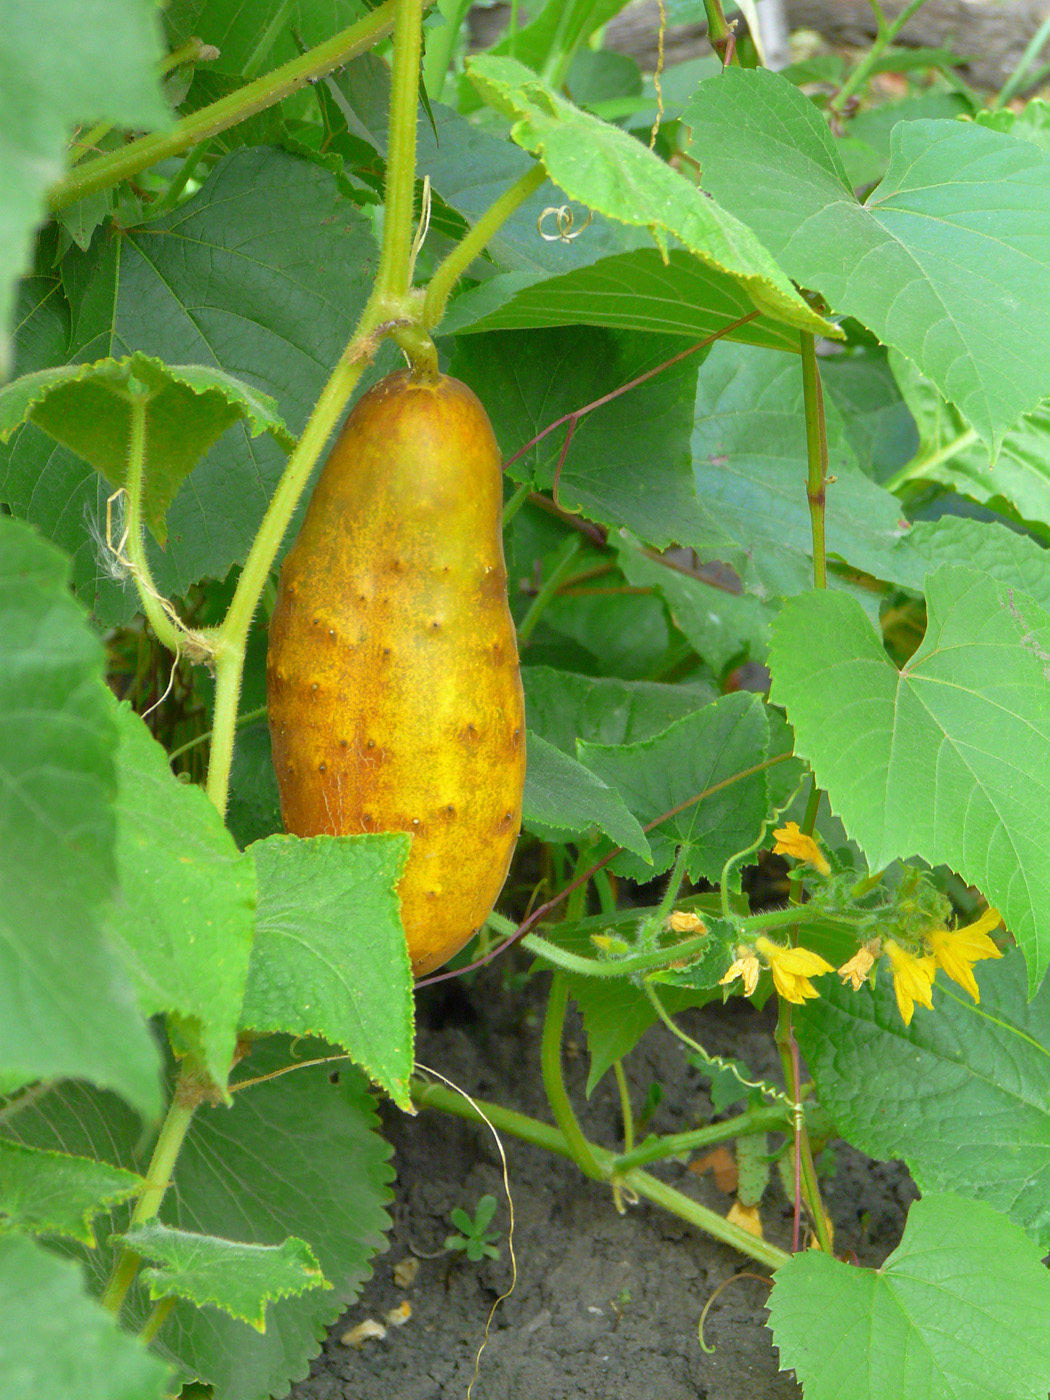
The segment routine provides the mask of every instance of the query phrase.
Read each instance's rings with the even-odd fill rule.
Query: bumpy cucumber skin
[[[317,483],[298,538],[283,565],[270,631],[267,676],[273,755],[285,828],[301,836],[405,830],[414,837],[399,891],[413,972],[418,976],[439,967],[464,945],[487,917],[504,883],[520,827],[525,765],[524,705],[503,552],[501,457],[486,413],[469,387],[445,375],[427,383],[406,371],[389,376],[364,395],[346,422]]]

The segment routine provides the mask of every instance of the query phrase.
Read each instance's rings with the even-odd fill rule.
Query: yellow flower
[[[849,960],[837,969],[837,973],[841,977],[844,985],[848,980],[854,991],[859,990],[867,978],[875,962],[875,956],[869,948],[864,946]]]
[[[700,935],[707,931],[706,926],[694,912],[676,910],[670,914],[666,922],[667,929],[672,932]]]
[[[801,1004],[807,999],[818,997],[818,993],[809,980],[813,976],[821,975],[834,970],[833,966],[818,954],[801,947],[793,948],[779,945],[761,935],[755,942],[755,949],[768,960],[777,992],[787,1001],[796,1004]]]
[[[932,1010],[932,986],[936,971],[936,961],[932,956],[918,957],[892,940],[887,940],[883,946],[890,960],[898,1008],[906,1026],[911,1024],[915,1001]]]
[[[728,1222],[736,1225],[753,1236],[760,1239],[764,1238],[759,1206],[746,1206],[735,1200],[729,1210],[726,1218]]]
[[[774,830],[773,834],[776,839],[773,853],[788,855],[798,860],[811,865],[821,874],[828,875],[831,867],[813,838],[801,832],[797,822],[788,822],[785,827]]]
[[[977,960],[1002,957],[1001,953],[988,934],[1003,921],[997,909],[989,908],[977,921],[962,929],[950,930],[938,928],[927,935],[934,960],[950,978],[969,992],[975,1002],[979,1002],[979,989],[971,967]]]
[[[725,975],[719,981],[719,985],[728,985],[738,978],[742,979],[745,996],[751,996],[756,988],[761,970],[759,962],[753,951],[745,946],[739,946],[737,950],[737,959],[733,962]]]

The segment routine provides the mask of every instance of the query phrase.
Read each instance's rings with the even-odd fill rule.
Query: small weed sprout
[[[458,1207],[450,1212],[450,1219],[460,1233],[449,1235],[444,1242],[444,1249],[451,1252],[463,1252],[469,1260],[476,1263],[485,1258],[498,1259],[501,1251],[495,1242],[499,1233],[488,1228],[496,1210],[497,1202],[494,1196],[486,1194],[479,1199],[473,1219],[464,1209]]]

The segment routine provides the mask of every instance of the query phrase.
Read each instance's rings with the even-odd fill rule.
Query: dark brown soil
[[[586,1180],[574,1165],[513,1138],[504,1137],[515,1216],[516,1287],[496,1312],[472,1394],[478,1400],[783,1400],[802,1394],[790,1373],[782,1373],[763,1317],[768,1285],[749,1278],[733,1284],[714,1302],[704,1332],[713,1354],[702,1351],[696,1330],[701,1310],[714,1289],[742,1269],[765,1270],[645,1202],[617,1215],[608,1187]],[[384,1119],[398,1174],[390,1252],[377,1258],[372,1282],[333,1330],[308,1379],[293,1389],[293,1400],[460,1400],[466,1396],[492,1304],[510,1282],[506,1205],[498,1151],[487,1129],[432,1111],[411,1119],[387,1108]],[[481,973],[469,988],[455,982],[420,993],[418,1057],[470,1093],[549,1121],[539,1069],[539,1032],[547,977],[540,975],[523,991],[504,992],[506,967]],[[915,1189],[901,1164],[876,1164],[838,1143],[833,1174],[824,1183],[826,1203],[835,1223],[837,1252],[854,1251],[862,1264],[878,1265],[899,1241]],[[666,1094],[651,1127],[658,1132],[682,1131],[711,1114],[703,1080],[677,1041],[658,1027],[648,1032],[627,1064],[637,1104],[655,1080]],[[715,1053],[732,1054],[768,1074],[774,1061],[768,1020],[743,1002],[684,1015],[682,1024]],[[587,1135],[614,1148],[621,1138],[619,1103],[611,1073],[585,1101],[586,1060],[579,1024],[569,1021],[565,1076]],[[493,1226],[502,1232],[500,1259],[476,1264],[442,1250],[454,1206],[473,1210],[486,1192],[501,1200]],[[711,1180],[672,1161],[655,1170],[672,1184],[724,1214],[731,1203]],[[378,1320],[407,1300],[412,1308],[408,1322],[354,1351],[338,1338],[368,1317]],[[792,1212],[775,1175],[762,1208],[766,1237],[788,1248]],[[415,1255],[419,1272],[407,1290],[394,1282],[394,1266]]]

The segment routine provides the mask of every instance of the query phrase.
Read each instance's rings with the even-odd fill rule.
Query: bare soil
[[[802,1394],[790,1372],[782,1373],[764,1318],[768,1284],[749,1277],[732,1284],[720,1294],[707,1317],[704,1353],[696,1333],[700,1312],[713,1291],[741,1270],[766,1271],[654,1206],[641,1203],[618,1215],[608,1187],[585,1179],[574,1165],[518,1140],[504,1137],[515,1220],[516,1286],[494,1316],[471,1395],[480,1400],[788,1400]],[[394,1231],[361,1297],[333,1329],[308,1378],[292,1390],[293,1400],[459,1400],[467,1395],[492,1302],[511,1284],[507,1210],[498,1151],[487,1129],[431,1110],[411,1119],[388,1107],[383,1116],[397,1171]],[[470,986],[454,982],[420,992],[418,1056],[471,1094],[550,1121],[539,1072],[540,1021],[547,978],[539,975],[522,990],[505,991],[506,965],[478,973]],[[822,1183],[839,1254],[876,1267],[898,1243],[915,1189],[901,1163],[877,1164],[838,1143],[833,1173]],[[637,1105],[655,1081],[666,1093],[651,1127],[656,1132],[680,1132],[711,1116],[704,1080],[686,1060],[684,1048],[660,1027],[649,1031],[627,1064]],[[767,1074],[774,1063],[770,1019],[737,1000],[683,1016],[682,1024],[714,1053],[735,1055]],[[618,1096],[611,1073],[585,1101],[586,1057],[580,1025],[569,1021],[565,1076],[586,1134],[613,1148],[622,1134]],[[500,1258],[475,1264],[443,1250],[453,1207],[473,1210],[486,1192],[501,1200],[493,1227],[502,1233]],[[731,1203],[711,1179],[672,1161],[655,1169],[670,1183],[724,1214]],[[761,1210],[767,1239],[790,1248],[791,1210],[775,1174]],[[365,1319],[378,1319],[407,1301],[412,1311],[406,1323],[355,1351],[339,1338]],[[416,1257],[419,1271],[407,1289],[394,1282],[395,1265]]]

